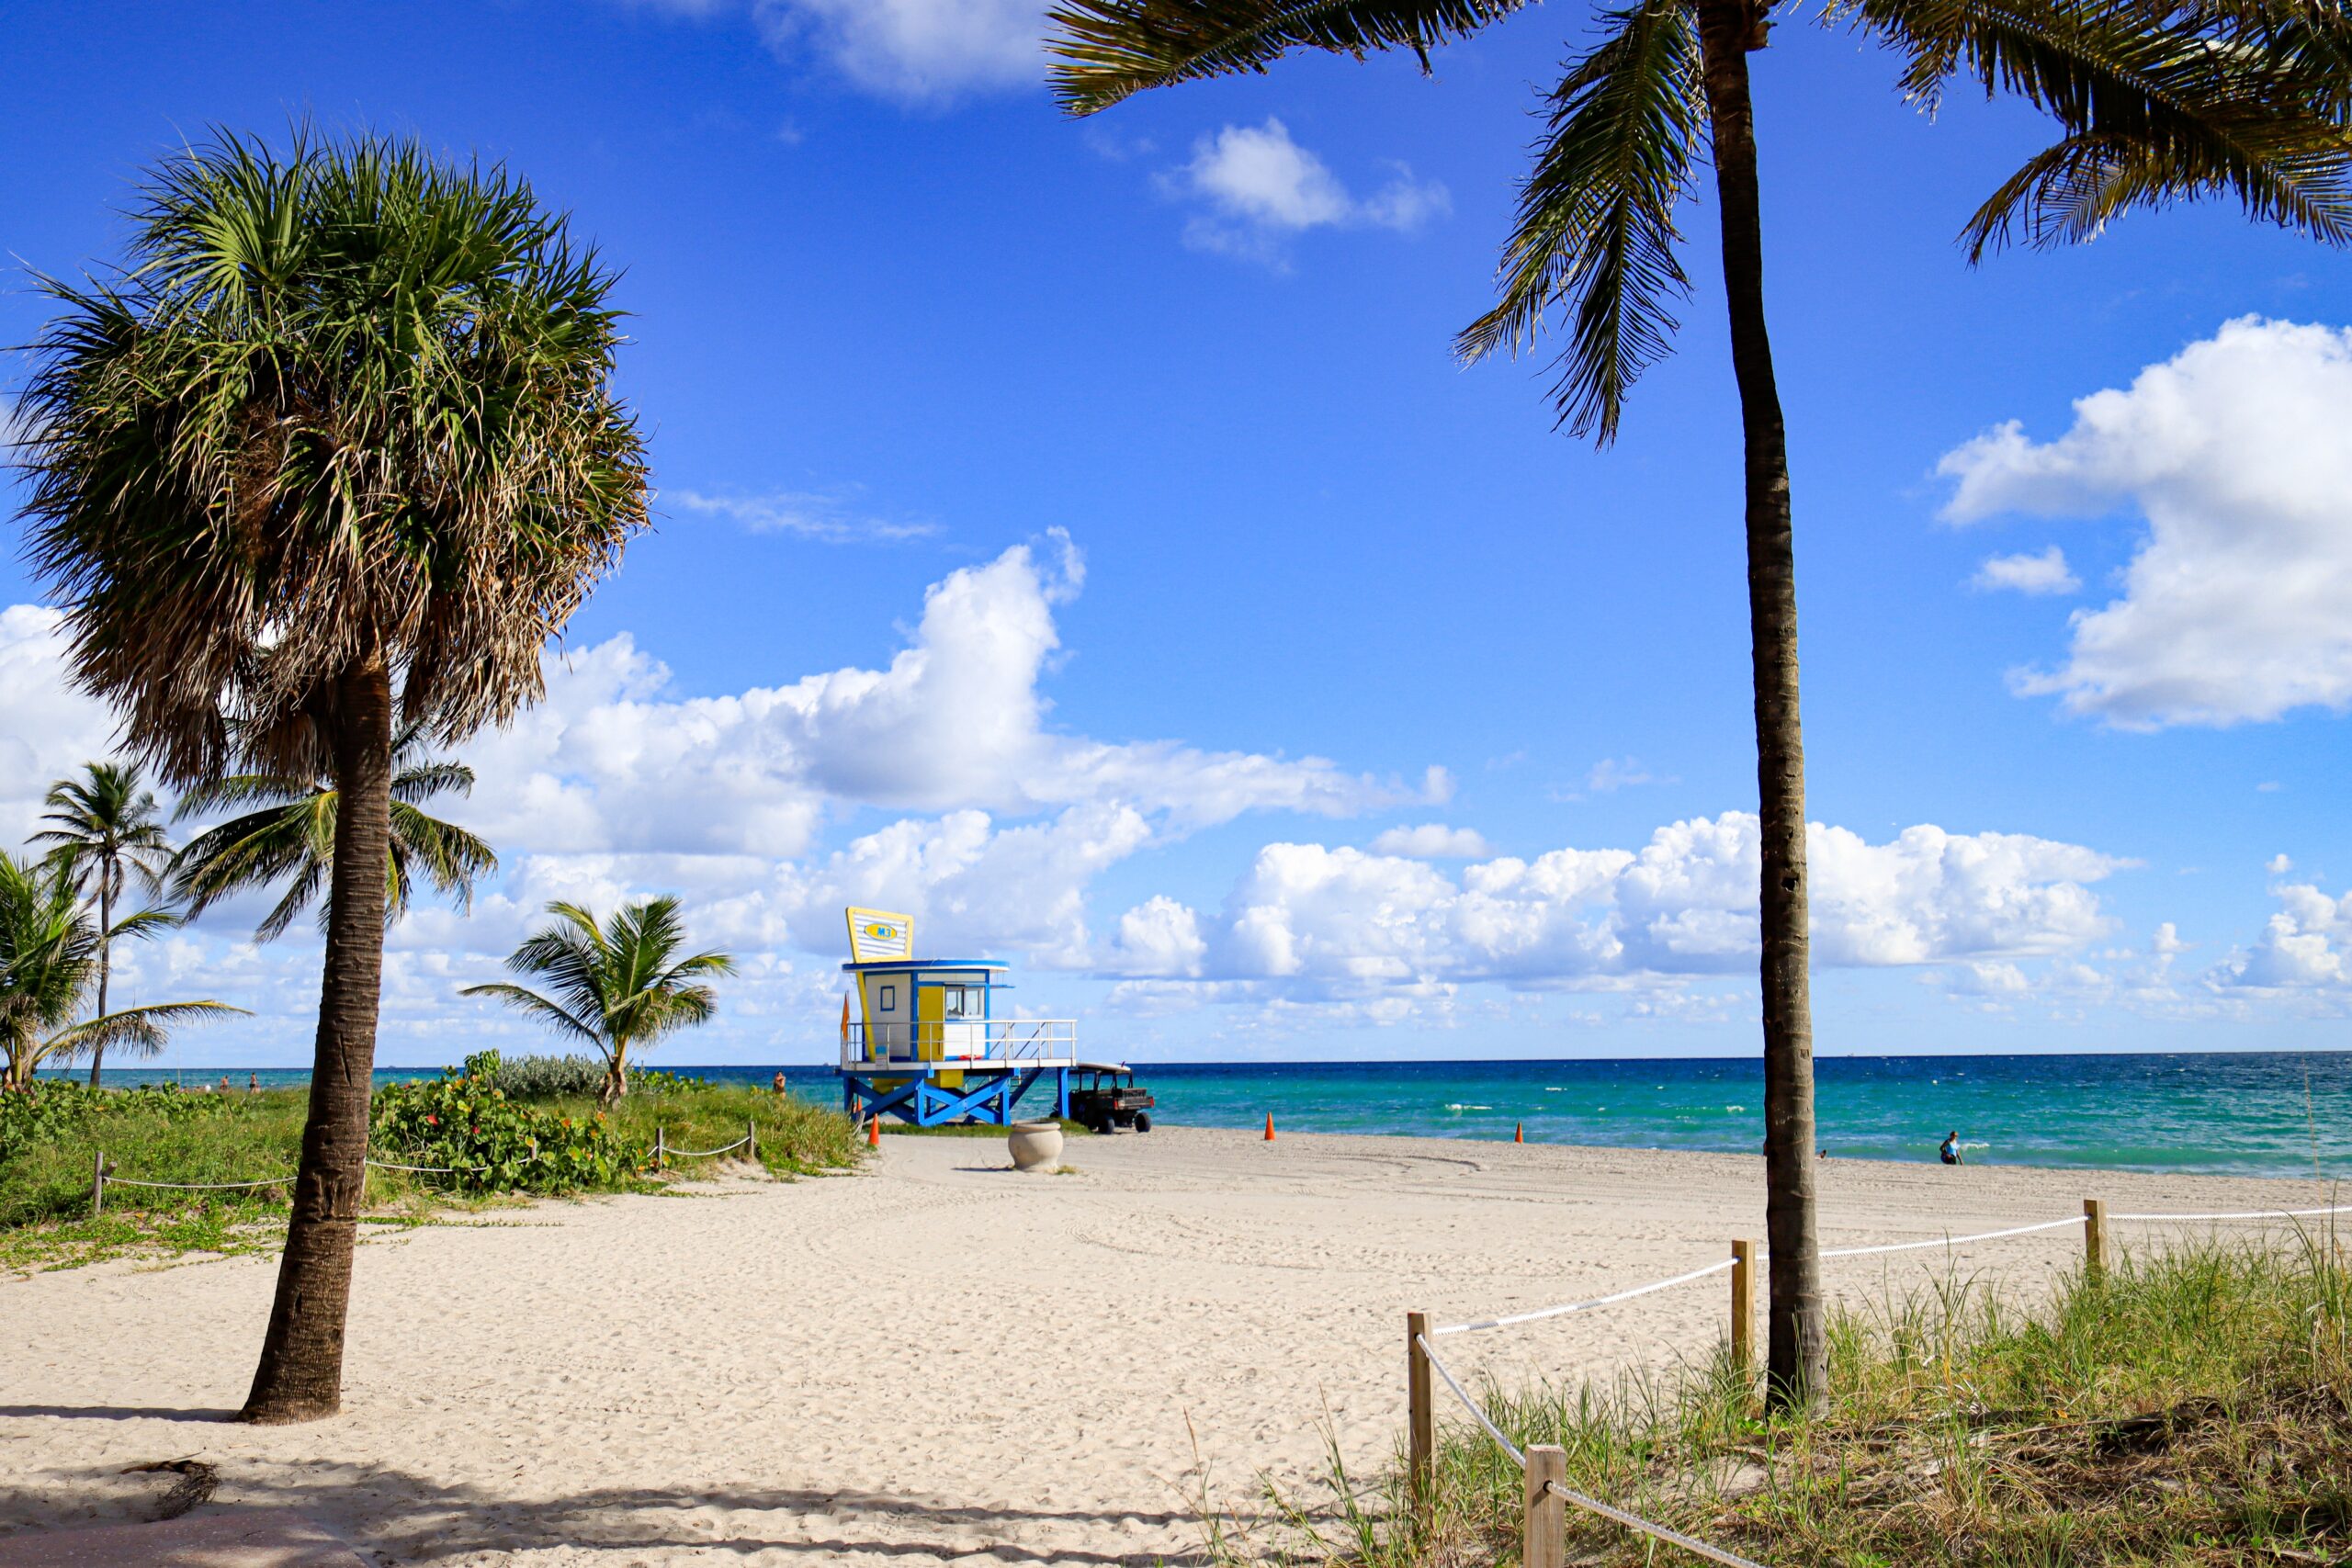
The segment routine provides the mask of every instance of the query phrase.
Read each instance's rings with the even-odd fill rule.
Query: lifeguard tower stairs
[[[850,962],[843,964],[857,999],[856,1019],[844,997],[840,1062],[844,1111],[854,1117],[892,1116],[922,1127],[970,1121],[1009,1126],[1023,1098],[1043,1083],[1051,1089],[1052,1111],[1039,1107],[1030,1114],[1068,1116],[1071,1069],[1097,1066],[1078,1060],[1076,1021],[1000,1018],[999,995],[1011,989],[1008,965],[989,959],[917,959],[913,955],[911,918],[893,912],[849,908]]]

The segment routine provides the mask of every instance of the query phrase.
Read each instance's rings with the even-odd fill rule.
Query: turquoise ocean
[[[1958,1131],[1970,1162],[2312,1178],[2352,1180],[2352,1051],[2348,1053],[1833,1057],[1816,1061],[1819,1143],[1833,1157],[1930,1161],[1947,1132]],[[1137,1078],[1155,1093],[1165,1123],[1256,1129],[1271,1112],[1279,1129],[1508,1141],[1520,1127],[1531,1142],[1755,1153],[1762,1142],[1761,1066],[1752,1058],[1251,1064],[1136,1064]],[[247,1083],[249,1068],[108,1071],[111,1082]],[[838,1080],[828,1067],[783,1063],[790,1090],[824,1102],[838,1102]],[[778,1065],[699,1066],[657,1060],[648,1065],[722,1080],[768,1084]],[[300,1084],[307,1072],[258,1068],[264,1085]],[[432,1069],[384,1069],[379,1082],[432,1076]]]

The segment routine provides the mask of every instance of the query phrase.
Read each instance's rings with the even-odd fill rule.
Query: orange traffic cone
[[[879,1148],[879,1131],[878,1115],[869,1114],[867,1124],[867,1142],[870,1148]]]
[[[1272,1116],[1270,1111],[1266,1116],[1263,1141],[1274,1141],[1276,1136]]]
[[[1515,1123],[1514,1144],[1524,1144],[1523,1128],[1523,1123]]]

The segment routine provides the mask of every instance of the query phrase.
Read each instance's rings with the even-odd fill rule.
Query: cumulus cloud
[[[1307,996],[1341,997],[1387,989],[1489,981],[1515,989],[1617,988],[1635,980],[1745,974],[1756,964],[1758,836],[1754,816],[1736,812],[1662,826],[1640,850],[1562,848],[1531,861],[1507,856],[1473,863],[1453,877],[1406,855],[1292,841],[1265,845],[1214,917],[1160,899],[1136,911],[1136,934],[1104,957],[1105,968],[1174,950],[1152,934],[1181,931],[1185,963],[1127,970]],[[1843,829],[1816,825],[1810,829],[1815,962],[1849,967],[1986,964],[2076,951],[2113,929],[2090,886],[2129,863],[2083,847],[2019,834],[1955,834],[1921,825],[1878,844]]]
[[[2219,964],[2209,978],[2217,990],[2339,991],[2352,984],[2352,894],[2332,896],[2311,883],[2278,886],[2271,891],[2278,906],[2256,942]]]
[[[2127,389],[2105,390],[2076,401],[2074,426],[2053,442],[2035,443],[2012,421],[1945,455],[1939,471],[1957,482],[1944,515],[1964,525],[2006,513],[2095,516],[2126,507],[2144,517],[2147,529],[2126,572],[2122,598],[2071,616],[2069,653],[2056,668],[2024,671],[2015,681],[2020,694],[2056,696],[2064,707],[2129,729],[2274,719],[2296,708],[2352,709],[2352,442],[2344,437],[2344,410],[2352,407],[2352,331],[2245,318],[2141,373]]]
[[[1483,836],[1472,829],[1430,823],[1409,827],[1394,827],[1377,836],[1371,846],[1375,853],[1415,859],[1483,858],[1492,853]]]
[[[2053,544],[2041,552],[1991,556],[1984,560],[1970,581],[1972,586],[1981,591],[2009,591],[2035,596],[2066,594],[2078,591],[2082,583],[2070,569],[2061,547]]]
[[[758,0],[755,15],[771,47],[788,59],[814,51],[860,86],[886,96],[920,101],[943,99],[971,90],[1017,87],[1043,83],[1046,63],[1041,46],[1046,6],[1038,0]]]
[[[1227,126],[1196,142],[1192,161],[1168,181],[1170,189],[1208,208],[1187,225],[1186,241],[1196,247],[1279,264],[1288,237],[1320,227],[1374,227],[1407,232],[1450,210],[1450,199],[1442,185],[1416,180],[1407,166],[1396,164],[1386,183],[1368,197],[1354,197],[1317,154],[1295,142],[1281,120],[1271,117],[1261,127]]]
[[[692,513],[727,517],[752,532],[786,534],[820,543],[898,542],[937,536],[942,530],[936,523],[881,516],[861,504],[858,492],[854,489],[832,491],[776,491],[755,495],[709,494],[691,490],[663,491],[661,501]]]
[[[78,769],[85,760],[104,758],[112,747],[117,725],[108,711],[68,688],[63,674],[62,615],[46,606],[17,605],[0,611],[0,831],[10,844],[20,843],[35,829],[43,796],[52,782]]]

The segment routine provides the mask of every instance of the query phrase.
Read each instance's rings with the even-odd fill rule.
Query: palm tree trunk
[[[1791,493],[1784,428],[1764,312],[1759,196],[1747,53],[1764,46],[1763,11],[1750,0],[1700,0],[1699,18],[1711,115],[1732,353],[1742,409],[1751,644],[1758,764],[1761,846],[1760,925],[1766,1127],[1766,1217],[1769,1249],[1768,1397],[1775,1407],[1807,1407],[1818,1399],[1826,1379],[1826,1349],[1815,1224],[1814,1087],[1809,997],[1805,820]]]
[[[109,867],[101,864],[99,876],[101,939],[96,1018],[107,1017],[110,964],[112,883]],[[89,1086],[94,1089],[100,1087],[104,1045],[101,1042],[94,1044]]]
[[[390,816],[391,707],[388,673],[380,656],[369,656],[338,680],[333,721],[334,773],[339,795],[314,1066],[288,1239],[260,1363],[240,1419],[265,1424],[292,1423],[334,1415],[339,1408],[345,1338],[358,1209],[364,1187],[374,1049],[380,992]]]

